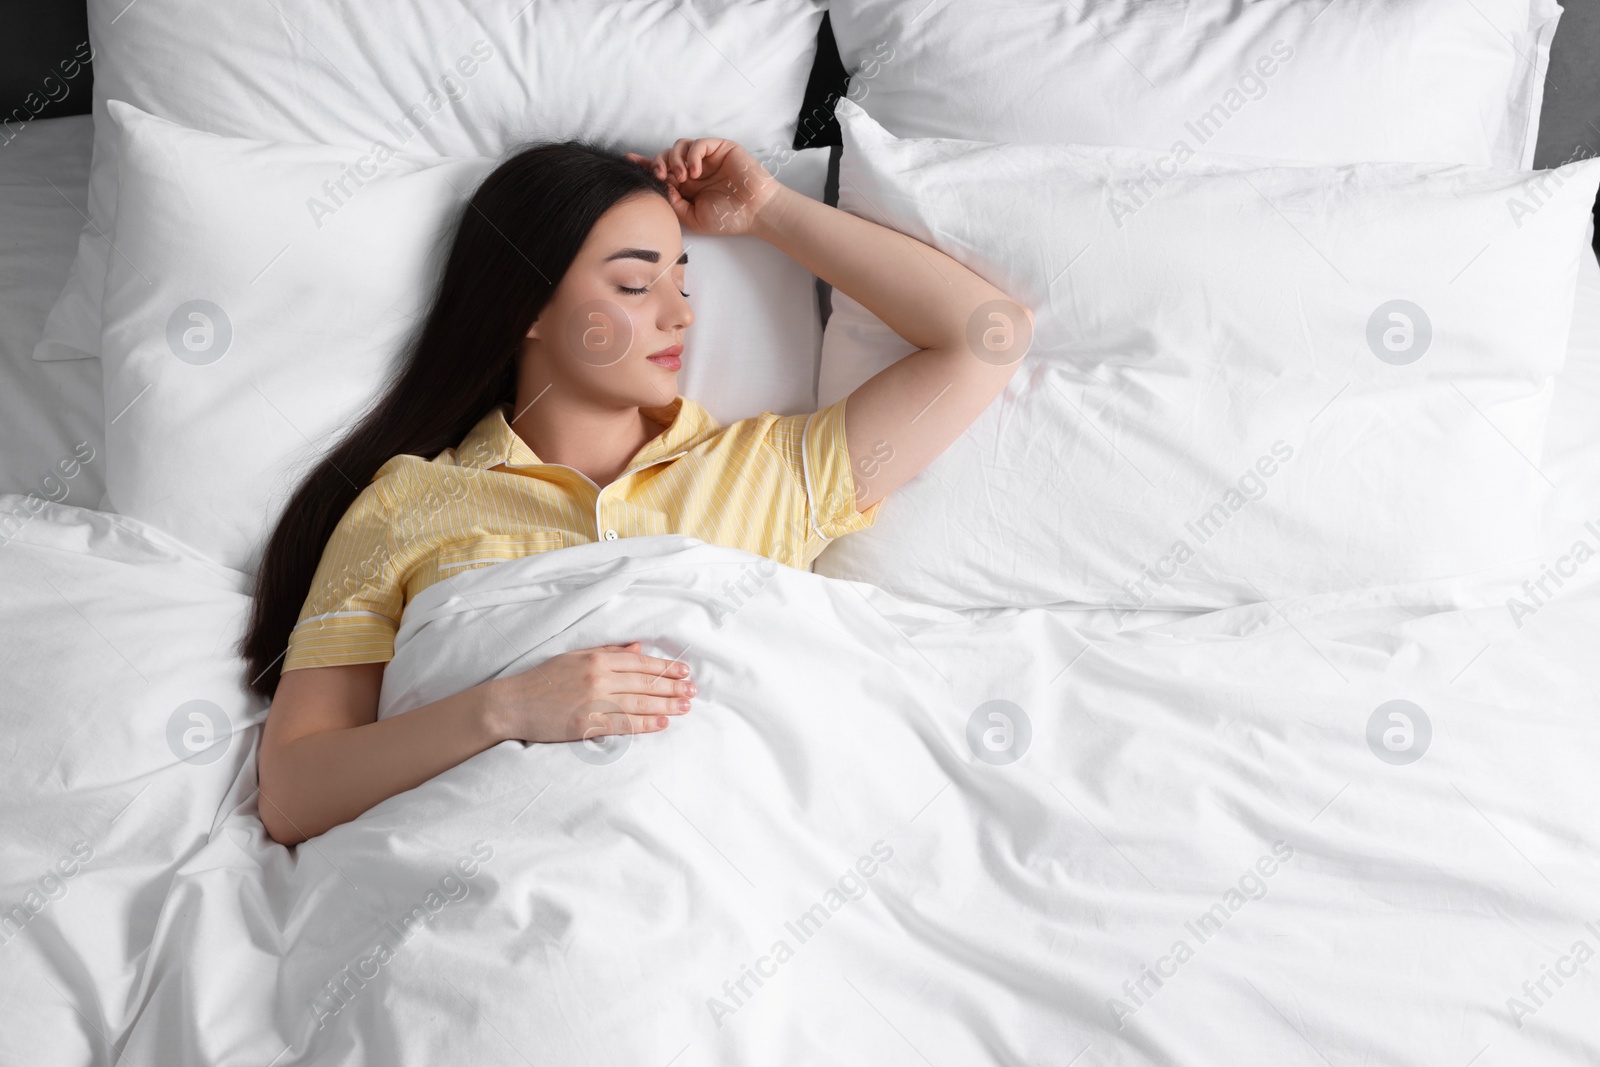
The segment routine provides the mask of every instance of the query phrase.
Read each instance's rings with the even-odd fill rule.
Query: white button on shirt
[[[607,540],[614,540],[618,538],[618,532],[614,529],[608,529],[604,531],[604,538]]]

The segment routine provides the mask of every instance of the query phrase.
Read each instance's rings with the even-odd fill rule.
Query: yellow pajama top
[[[288,646],[282,670],[389,661],[404,606],[424,589],[468,570],[540,552],[606,539],[661,534],[681,534],[765,556],[795,568],[806,568],[832,538],[872,525],[879,503],[857,512],[844,425],[845,399],[812,414],[781,416],[769,412],[721,427],[696,402],[680,396],[665,406],[641,410],[667,429],[643,446],[616,480],[601,488],[574,468],[542,462],[506,421],[510,404],[498,405],[482,418],[457,447],[430,459],[402,454],[387,461],[346,511],[327,544]]]

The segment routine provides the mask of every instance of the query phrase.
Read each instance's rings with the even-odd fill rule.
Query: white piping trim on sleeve
[[[831,542],[831,538],[822,533],[816,519],[816,498],[813,486],[812,469],[808,446],[810,426],[818,413],[814,411],[808,417],[803,428],[801,441],[802,453],[802,464],[807,498],[808,518],[812,531],[815,535],[825,541]]]
[[[306,618],[296,625],[295,630],[310,623],[326,619],[360,616],[379,618],[391,623],[395,621],[380,613],[363,610],[346,611],[326,613]]]

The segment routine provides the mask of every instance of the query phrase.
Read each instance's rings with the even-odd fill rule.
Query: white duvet
[[[1600,1058],[1593,997],[1600,970],[1600,795],[1593,640],[1600,627],[1600,559],[1585,564],[1531,614],[1516,619],[1502,602],[1470,607],[1445,587],[1379,590],[1153,620],[1045,610],[960,615],[677,536],[603,542],[480,569],[429,589],[409,606],[383,686],[381,714],[395,714],[566,650],[638,639],[648,652],[687,660],[701,689],[694,711],[664,732],[606,746],[502,744],[291,852],[267,841],[247,795],[173,878],[120,1043],[127,1064],[485,1063],[578,1064],[1587,1064]]]
[[[244,692],[241,661],[232,652],[250,605],[245,577],[209,561],[169,536],[126,517],[4,493],[0,498],[0,772],[0,1064],[10,1067],[60,1067],[111,1064],[135,1009],[137,990],[169,887],[179,866],[207,843],[231,793],[241,795],[254,784],[253,746],[267,702]]]

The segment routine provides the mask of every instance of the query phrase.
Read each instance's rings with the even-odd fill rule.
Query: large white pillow
[[[1600,159],[1535,173],[1443,164],[1290,165],[1227,155],[1173,160],[1142,149],[894,138],[848,99],[838,106],[843,134],[839,206],[933,244],[1037,311],[1034,345],[1004,393],[945,454],[882,504],[873,527],[838,540],[820,556],[814,569],[949,606],[1081,603],[1197,608],[1469,573],[1537,555],[1545,480],[1537,471],[1552,380],[1564,357],[1587,214],[1600,184]],[[856,302],[837,290],[825,335],[819,402],[830,403],[912,348]]]
[[[1395,160],[1463,162],[1512,168],[1532,166],[1550,43],[1562,10],[1555,0],[1102,0],[1092,3],[1049,0],[835,0],[830,17],[843,62],[854,72],[850,96],[897,136],[1124,145],[1169,151],[1181,140],[1191,149],[1328,163]]]
[[[116,143],[104,104],[115,98],[197,130],[266,140],[370,146],[379,141],[398,153],[445,156],[498,156],[517,141],[594,137],[609,147],[654,154],[680,137],[727,136],[758,152],[792,145],[823,11],[818,0],[518,0],[291,0],[229,4],[88,0],[89,32],[93,47],[95,139],[88,207],[72,275],[53,308],[34,359],[71,359],[99,355],[100,303],[115,217]]]
[[[427,305],[454,212],[497,161],[395,156],[334,213],[313,221],[306,199],[366,150],[229,138],[191,130],[113,100],[108,111],[120,130],[117,250],[106,276],[103,373],[106,405],[106,507],[157,526],[227,566],[250,571],[298,476],[381,390]],[[695,318],[679,388],[725,422],[769,410],[792,414],[813,410],[821,328],[814,277],[777,248],[754,238],[686,236]],[[795,152],[776,172],[779,180],[814,198],[821,198],[828,150]]]

